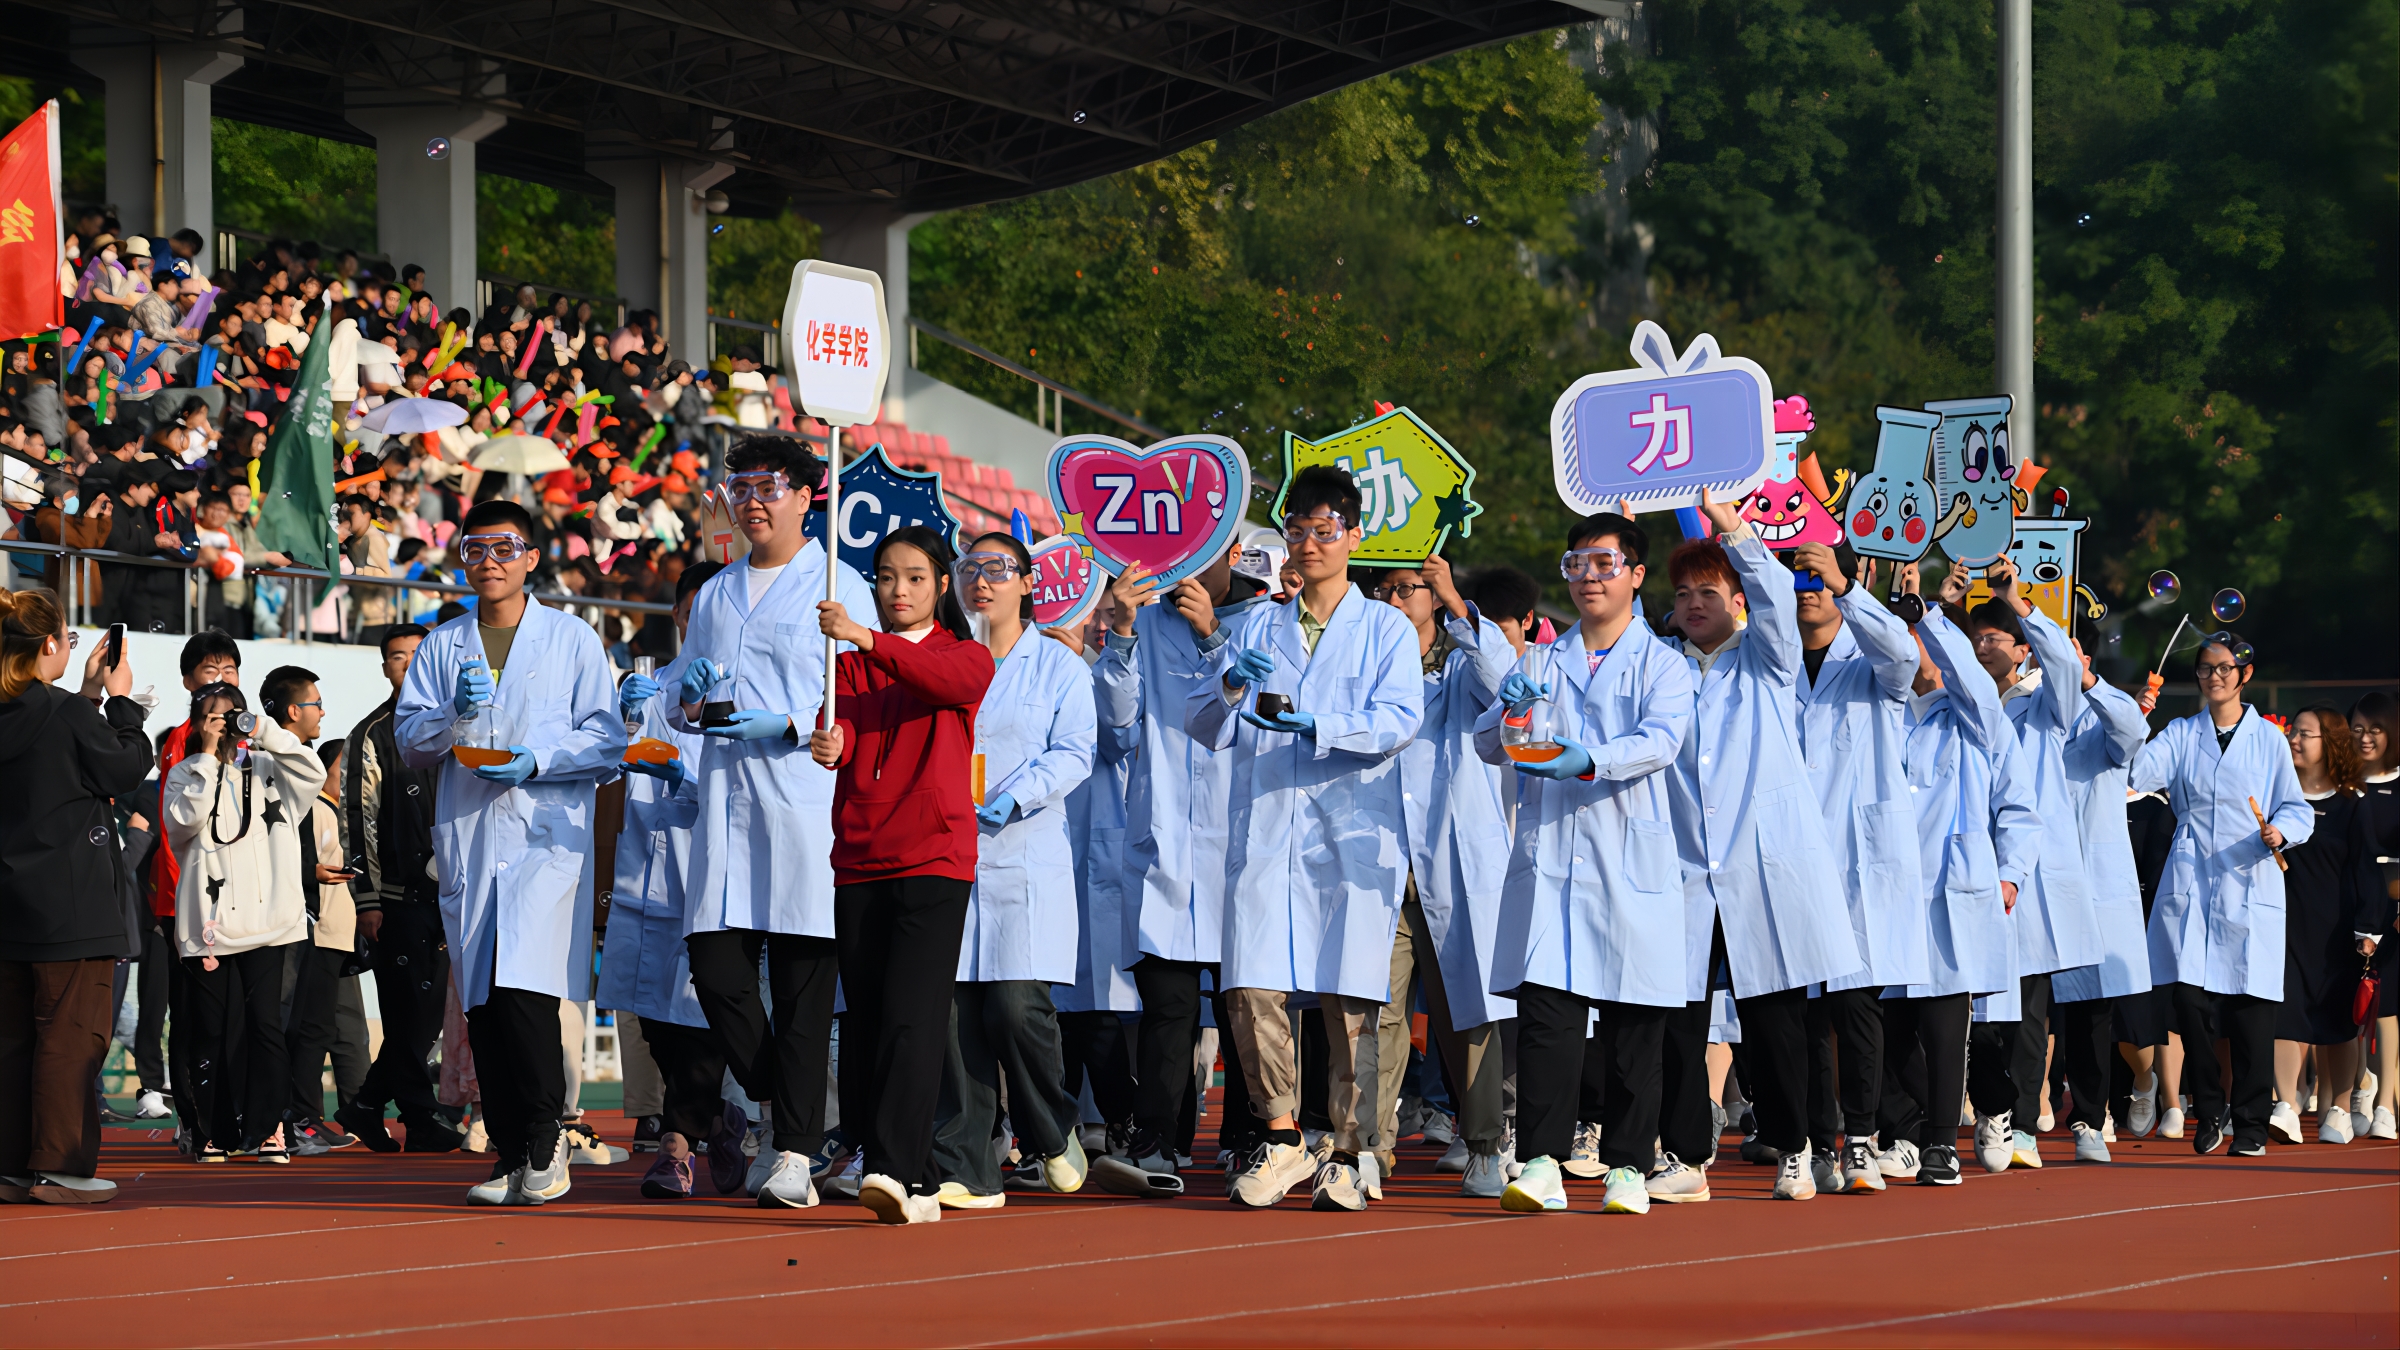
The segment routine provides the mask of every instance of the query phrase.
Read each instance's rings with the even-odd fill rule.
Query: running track
[[[1712,1172],[1715,1201],[1632,1217],[1598,1216],[1596,1184],[1571,1184],[1577,1213],[1508,1217],[1432,1172],[1433,1150],[1405,1144],[1385,1201],[1361,1216],[1311,1214],[1302,1194],[1272,1213],[1234,1211],[1212,1169],[1192,1175],[1196,1196],[1165,1204],[1089,1196],[1011,1196],[1008,1207],[917,1228],[881,1228],[843,1201],[795,1215],[717,1199],[673,1205],[638,1198],[641,1161],[576,1171],[572,1196],[539,1210],[466,1210],[462,1190],[489,1172],[488,1156],[375,1156],[358,1149],[281,1168],[183,1164],[168,1144],[112,1128],[104,1167],[125,1189],[108,1207],[0,1209],[0,1345],[427,1345],[895,1344],[1444,1345],[2400,1345],[2400,1149],[2387,1142],[2277,1147],[2263,1160],[2196,1159],[2183,1141],[2121,1142],[2112,1167],[2075,1167],[2057,1135],[2043,1140],[2050,1167],[1986,1177],[1970,1164],[1967,1184],[1780,1205],[1767,1199],[1772,1173],[1728,1158]],[[621,1145],[631,1123],[609,1113],[591,1121]]]

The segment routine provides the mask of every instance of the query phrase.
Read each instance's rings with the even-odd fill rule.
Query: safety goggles
[[[780,470],[734,473],[724,481],[723,489],[728,503],[738,506],[752,501],[769,502],[781,500],[789,494],[790,484]]]
[[[532,552],[532,546],[515,533],[469,534],[462,538],[455,549],[456,558],[463,565],[471,567],[489,560],[505,565]]]
[[[1560,576],[1567,580],[1612,580],[1627,570],[1626,554],[1620,549],[1603,547],[1570,550],[1562,554],[1559,565]]]
[[[1322,543],[1332,543],[1347,533],[1350,527],[1347,521],[1338,514],[1329,513],[1325,515],[1295,516],[1287,518],[1282,528],[1282,534],[1287,543],[1295,545],[1309,539]]]
[[[957,584],[963,587],[972,584],[979,578],[995,584],[1003,583],[1021,574],[1018,562],[1014,557],[1003,553],[977,553],[962,557],[953,565],[953,575]]]

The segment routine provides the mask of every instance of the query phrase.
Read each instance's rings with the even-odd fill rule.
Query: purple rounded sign
[[[1696,505],[1704,489],[1717,502],[1741,497],[1762,482],[1770,464],[1774,432],[1772,382],[1755,362],[1720,355],[1713,337],[1702,334],[1678,357],[1663,330],[1647,320],[1637,327],[1632,347],[1637,367],[1582,377],[1558,398],[1552,416],[1555,485],[1566,505],[1582,514],[1617,510],[1621,501],[1637,511]]]

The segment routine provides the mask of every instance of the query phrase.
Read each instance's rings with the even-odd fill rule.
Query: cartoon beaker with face
[[[1875,464],[1850,491],[1847,535],[1856,554],[1901,562],[1916,562],[1926,553],[1934,535],[1933,496],[1924,476],[1933,435],[1942,422],[1937,414],[1881,405],[1874,411],[1880,425]]]
[[[2009,426],[2012,400],[2007,394],[1985,397],[1929,402],[1923,407],[1941,419],[1932,447],[1931,473],[1942,529],[1937,533],[1945,554],[1958,562],[1978,568],[2007,552],[2015,529],[2017,479],[2020,462],[2011,445]]]

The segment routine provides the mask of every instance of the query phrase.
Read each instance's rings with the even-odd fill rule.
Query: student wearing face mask
[[[932,529],[909,525],[885,537],[874,554],[874,598],[881,631],[858,623],[837,600],[818,602],[820,632],[853,647],[836,662],[836,725],[811,732],[810,755],[836,774],[833,851],[837,944],[846,1007],[841,1098],[844,1127],[860,1151],[860,1201],[885,1224],[922,1223],[942,1217],[932,1138],[969,896],[974,887],[981,821],[972,781],[975,718],[995,674],[992,653],[974,638],[953,590],[951,549]]]
[[[1074,979],[1077,942],[1074,889],[1061,883],[1074,863],[1065,807],[1068,795],[1091,775],[1098,733],[1089,675],[1071,649],[1033,629],[1033,562],[1020,541],[995,532],[973,540],[952,571],[956,592],[997,667],[974,726],[976,762],[981,763],[976,880],[966,910],[934,1151],[944,1175],[938,1198],[950,1208],[996,1208],[1006,1200],[992,1142],[999,1120],[1002,1075],[1008,1087],[1008,1117],[1027,1161],[1014,1183],[1064,1193],[1081,1189],[1089,1169],[1078,1135],[1078,1101],[1066,1090],[1060,1027],[1050,987]]]

